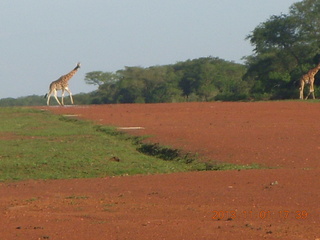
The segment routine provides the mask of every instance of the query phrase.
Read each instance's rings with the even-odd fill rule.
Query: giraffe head
[[[314,71],[319,71],[320,69],[320,62],[319,62],[314,69]]]
[[[73,70],[77,70],[81,67],[81,63],[79,61],[76,66]]]

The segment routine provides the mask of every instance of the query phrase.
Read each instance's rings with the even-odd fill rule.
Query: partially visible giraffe
[[[320,69],[320,63],[314,68],[313,68],[310,70],[305,74],[301,77],[300,82],[300,89],[299,87],[300,93],[300,99],[304,99],[303,97],[303,93],[305,84],[309,84],[310,85],[309,92],[306,98],[305,99],[307,100],[311,93],[313,97],[313,99],[315,99],[314,90],[314,86],[315,76],[318,72]]]
[[[74,104],[71,91],[69,90],[68,85],[68,81],[73,77],[80,67],[81,65],[79,61],[76,66],[72,71],[67,74],[62,76],[58,79],[54,81],[50,84],[49,91],[45,96],[45,99],[47,96],[47,105],[49,105],[51,95],[53,95],[55,98],[59,105],[64,105],[64,93],[66,90],[69,94],[70,98],[72,104]],[[62,92],[61,104],[57,97],[57,90],[61,90]]]

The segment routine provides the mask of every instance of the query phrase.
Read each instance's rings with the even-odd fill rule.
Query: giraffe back
[[[80,67],[80,63],[78,63],[76,67],[70,72],[69,73],[62,76],[58,79],[54,81],[50,84],[50,89],[62,90],[68,88],[68,81],[73,77]]]

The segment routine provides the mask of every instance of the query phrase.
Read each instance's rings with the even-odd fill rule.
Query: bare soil
[[[150,135],[149,141],[195,153],[204,160],[213,160],[241,164],[257,163],[269,168],[252,170],[198,172],[137,176],[109,177],[101,179],[85,179],[38,181],[29,181],[6,183],[0,183],[0,240],[23,239],[206,239],[305,239],[320,240],[320,209],[319,205],[320,171],[320,129],[319,125],[320,113],[320,103],[302,102],[289,102],[221,103],[134,104],[90,106],[40,107],[58,114],[75,115],[80,118],[93,120],[98,124],[105,124],[124,128],[133,135]]]

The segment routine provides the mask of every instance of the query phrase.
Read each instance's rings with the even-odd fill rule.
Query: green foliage
[[[18,99],[10,98],[6,98],[0,99],[0,106],[36,106],[45,104],[46,102],[44,98],[44,96],[40,96],[32,95],[33,96],[22,97],[16,98]]]
[[[240,95],[245,96],[249,91],[248,87],[246,82],[242,81],[242,77],[246,70],[243,65],[230,62],[216,58],[209,57],[200,59],[188,60],[184,62],[179,62],[173,65],[155,66],[147,68],[137,67],[125,67],[125,69],[118,71],[116,75],[119,76],[119,80],[114,84],[112,88],[108,88],[109,84],[106,83],[100,86],[97,92],[100,96],[108,97],[108,101],[112,103],[152,103],[190,101],[210,101],[215,100],[215,96],[219,94]],[[107,92],[102,90],[107,88]]]
[[[117,75],[111,72],[94,71],[86,74],[85,79],[84,79],[87,84],[97,85],[100,86],[104,84],[108,84],[110,85],[118,81],[119,80]]]
[[[290,8],[289,14],[282,14],[278,16],[272,16],[265,22],[257,26],[247,38],[254,47],[255,54],[246,58],[246,63],[248,70],[243,79],[247,81],[251,89],[250,92],[252,96],[265,96],[269,95],[269,99],[298,98],[298,87],[300,77],[320,61],[319,55],[320,51],[320,0],[306,0],[293,4]]]

